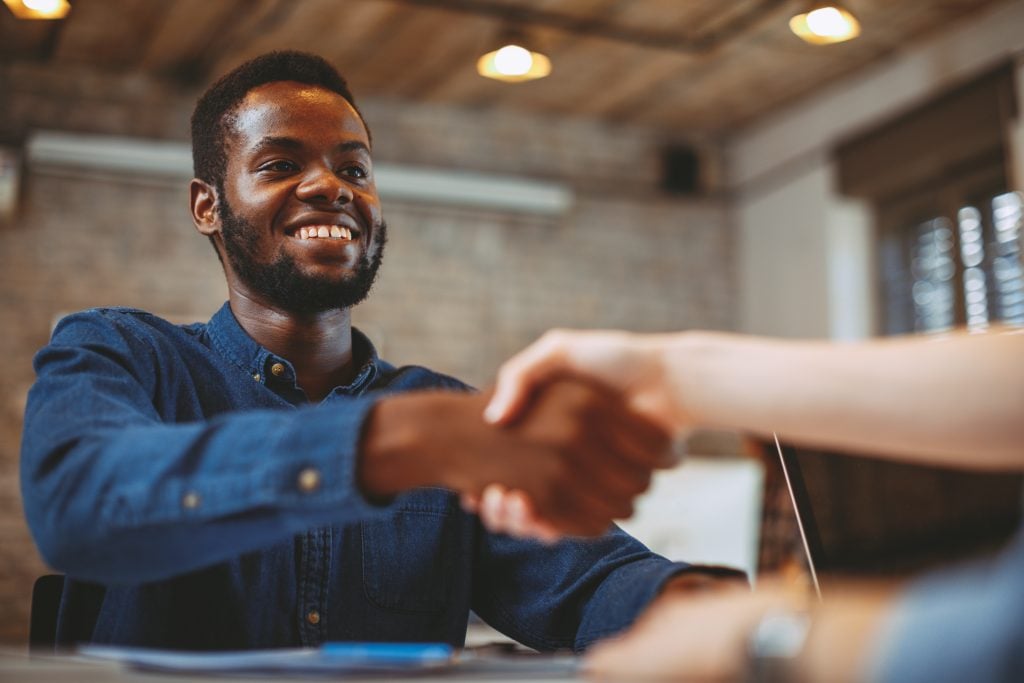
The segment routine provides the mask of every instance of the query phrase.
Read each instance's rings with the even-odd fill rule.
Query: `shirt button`
[[[298,480],[298,486],[301,491],[305,493],[311,493],[319,488],[321,481],[320,473],[315,468],[306,468],[299,473]]]
[[[306,616],[306,620],[312,625],[317,625],[320,621],[320,616],[318,610],[311,610]]]
[[[278,377],[282,376],[285,372],[285,366],[281,363],[274,363],[271,367],[271,371],[274,376]]]
[[[200,497],[195,491],[190,491],[184,495],[181,501],[182,507],[189,510],[197,508],[200,503]]]

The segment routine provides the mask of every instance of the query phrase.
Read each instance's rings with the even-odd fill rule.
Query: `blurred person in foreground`
[[[597,382],[618,391],[632,407],[677,433],[700,426],[736,429],[769,439],[774,431],[789,442],[805,446],[857,452],[908,462],[990,471],[1024,472],[1024,330],[994,329],[984,333],[956,332],[934,337],[909,337],[844,344],[815,341],[791,341],[712,332],[643,335],[623,332],[552,331],[503,365],[485,416],[492,422],[511,426],[546,382],[571,377]],[[667,601],[646,615],[624,636],[595,648],[587,656],[586,670],[598,678],[727,680],[746,676],[755,680],[832,681],[1024,681],[1024,535],[1019,535],[998,556],[933,574],[901,587],[867,584],[839,587],[820,605],[809,603],[806,595],[779,585],[761,585],[756,592],[732,591],[687,602]],[[552,540],[560,535],[533,507],[528,494],[494,485],[466,504],[479,504],[484,522],[494,530]]]

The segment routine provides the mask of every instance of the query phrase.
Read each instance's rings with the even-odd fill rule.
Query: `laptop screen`
[[[827,597],[829,580],[835,575],[858,576],[906,576],[931,567],[998,548],[1015,533],[1021,522],[1021,476],[1017,474],[974,472],[906,464],[889,459],[796,446],[781,437],[765,443],[769,455],[783,471],[800,530],[800,545],[822,593]]]

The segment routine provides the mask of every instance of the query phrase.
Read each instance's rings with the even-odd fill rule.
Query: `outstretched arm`
[[[636,335],[614,332],[551,332],[503,366],[486,417],[501,424],[527,405],[532,391],[554,377],[579,376],[603,382],[623,393],[629,403],[676,431],[696,426],[732,428],[767,437],[776,432],[787,441],[810,446],[869,453],[894,459],[977,469],[1024,469],[1024,330],[997,330],[982,334],[955,333],[934,337],[907,337],[846,344],[817,341],[793,341],[711,332],[688,332],[664,335]]]
[[[864,585],[847,587],[823,606],[807,611],[806,601],[781,585],[761,586],[754,594],[744,591],[719,592],[703,596],[668,596],[650,608],[624,636],[597,645],[586,656],[584,668],[589,677],[610,680],[691,680],[712,681],[743,680],[747,673],[750,636],[763,618],[784,614],[810,618],[810,630],[800,656],[789,663],[786,675],[797,681],[830,681],[850,683],[864,679],[865,658],[870,651],[872,641],[885,615],[892,588]]]
[[[554,378],[577,377],[600,382],[621,393],[626,404],[677,434],[695,427],[729,428],[769,437],[775,432],[786,441],[807,446],[864,453],[905,461],[975,469],[1024,470],[1024,330],[996,330],[983,334],[953,333],[937,337],[907,337],[843,345],[824,341],[795,341],[711,332],[646,335],[615,331],[552,331],[509,361],[500,370],[494,395],[484,414],[494,423],[507,424],[529,405],[533,394]],[[491,486],[484,492],[479,505],[482,520],[491,530],[550,540],[558,537],[557,528],[542,517],[526,493]]]
[[[416,486],[439,485],[475,497],[491,483],[526,492],[536,509],[562,533],[592,536],[605,532],[613,520],[631,515],[633,498],[648,487],[651,471],[664,463],[669,443],[668,435],[653,423],[624,409],[618,396],[592,383],[566,379],[549,383],[512,425],[499,429],[480,418],[487,397],[435,392],[406,394],[378,402],[364,428],[359,469],[360,489],[374,497],[387,497]]]
[[[50,565],[73,576],[103,583],[152,581],[198,569],[282,540],[316,525],[349,523],[388,511],[378,503],[417,486],[435,485],[474,495],[492,481],[527,492],[543,514],[557,525],[560,533],[599,535],[614,518],[629,515],[633,498],[648,485],[650,472],[669,439],[660,429],[622,409],[619,397],[594,383],[567,381],[551,384],[513,427],[499,429],[481,419],[486,397],[458,392],[417,392],[398,395],[371,394],[298,409],[227,410],[211,405],[212,416],[191,405],[189,398],[161,397],[160,384],[168,385],[182,369],[156,362],[152,338],[118,322],[122,316],[94,312],[70,316],[58,326],[52,343],[37,356],[38,381],[31,392],[26,410],[21,467],[22,489],[27,519],[42,553]]]

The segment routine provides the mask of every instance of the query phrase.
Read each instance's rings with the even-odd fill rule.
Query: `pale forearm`
[[[1009,333],[978,335],[959,333],[933,339],[903,338],[842,345],[824,341],[792,341],[716,333],[697,332],[661,336],[667,382],[676,392],[686,414],[695,424],[739,429],[767,437],[776,431],[783,440],[815,447],[873,453],[894,458],[977,468],[1024,469],[1024,335]]]

